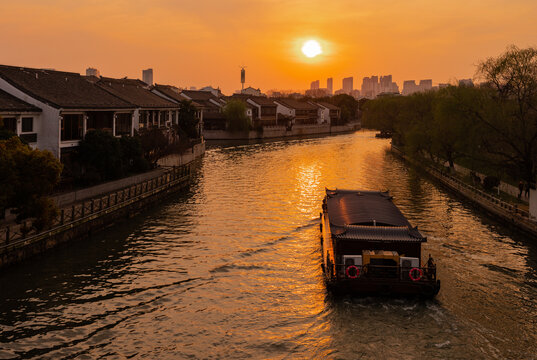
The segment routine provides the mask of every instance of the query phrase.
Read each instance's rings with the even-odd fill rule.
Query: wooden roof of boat
[[[399,241],[422,242],[427,241],[417,229],[412,226],[393,202],[389,192],[352,190],[332,190],[326,189],[326,197],[327,209],[332,232],[337,238],[376,241]]]

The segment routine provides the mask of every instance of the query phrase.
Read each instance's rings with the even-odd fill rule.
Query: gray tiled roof
[[[4,111],[9,112],[41,112],[42,110],[32,105],[27,103],[8,93],[0,89],[0,112]]]
[[[88,80],[84,77],[77,73],[64,72],[51,70],[28,68],[0,65],[0,77],[13,86],[36,99],[56,108],[79,109],[133,109],[133,105],[109,93]]]
[[[120,79],[106,78],[102,77],[97,83],[97,85],[114,95],[130,103],[142,108],[177,108],[178,104],[169,101],[151,92],[146,84],[140,80],[134,79]]]

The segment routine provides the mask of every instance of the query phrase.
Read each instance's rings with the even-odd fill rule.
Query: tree
[[[182,131],[187,134],[189,138],[199,138],[200,136],[198,128],[199,123],[197,115],[197,108],[193,105],[191,101],[184,100],[179,103],[179,126]]]
[[[48,151],[35,150],[22,143],[18,137],[13,137],[7,140],[0,141],[0,170],[3,175],[0,179],[2,190],[0,197],[0,209],[13,208],[19,222],[30,217],[36,218],[33,225],[39,230],[49,225],[57,213],[57,209],[53,201],[45,197],[52,192],[54,186],[59,182],[62,169],[61,163]]]
[[[244,102],[240,100],[230,100],[224,108],[224,113],[227,123],[227,127],[231,132],[246,131],[250,130],[251,126],[250,120],[246,113],[246,106]]]
[[[359,106],[359,102],[351,96],[346,94],[340,94],[332,97],[330,100],[331,103],[341,108],[341,123],[345,124],[356,119],[356,116],[358,112]]]
[[[162,158],[168,154],[170,150],[170,142],[168,138],[164,132],[160,129],[156,128],[152,128],[148,129],[144,129],[140,131],[140,138],[145,160],[146,159],[152,167],[156,167],[158,160]]]
[[[110,133],[103,130],[93,130],[88,132],[80,143],[78,150],[78,160],[85,169],[83,176],[83,181],[90,183],[94,183],[118,178],[124,175],[121,158],[121,147],[118,139]]]
[[[144,153],[140,136],[124,136],[119,139],[121,154],[121,160],[124,174],[143,172],[149,168],[149,163],[144,157]]]
[[[473,113],[483,128],[481,136],[481,145],[490,154],[504,165],[516,171],[518,176],[531,183],[535,181],[537,167],[536,163],[537,153],[537,48],[520,49],[515,46],[511,46],[500,56],[487,59],[479,64],[477,74],[487,82],[488,93],[495,105],[495,112],[478,110]]]

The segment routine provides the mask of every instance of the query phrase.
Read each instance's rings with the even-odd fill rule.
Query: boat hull
[[[440,280],[432,281],[428,281],[410,282],[391,279],[345,279],[334,281],[326,280],[327,289],[335,294],[344,294],[370,296],[373,295],[379,296],[412,297],[416,296],[426,298],[432,298],[436,296],[440,289]]]

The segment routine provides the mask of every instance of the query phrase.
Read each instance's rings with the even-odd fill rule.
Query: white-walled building
[[[40,117],[41,117],[42,110],[17,98],[0,89],[0,126],[5,129],[17,135],[35,149],[37,146],[38,138],[38,134],[40,131],[41,121]],[[42,141],[44,139],[38,139]]]
[[[17,98],[41,110],[41,115],[34,117],[32,126],[37,138],[35,144],[38,149],[51,151],[56,157],[60,158],[68,153],[77,146],[88,130],[101,129],[117,135],[118,131],[130,126],[130,134],[134,129],[134,123],[132,117],[135,110],[135,106],[113,95],[92,83],[78,73],[65,72],[0,65],[0,89]],[[21,130],[23,125],[21,116]]]
[[[95,83],[100,87],[115,96],[136,106],[132,119],[134,125],[133,129],[156,127],[170,127],[174,124],[178,124],[178,115],[179,107],[177,103],[168,100],[152,92],[147,84],[139,80],[131,79],[116,79],[102,77]],[[127,133],[118,133],[116,128],[116,135],[124,135]],[[125,127],[124,132],[126,132],[128,127]]]

